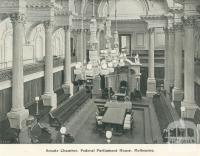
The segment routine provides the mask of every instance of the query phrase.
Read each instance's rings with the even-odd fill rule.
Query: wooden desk
[[[124,93],[117,93],[113,95],[117,96],[121,96],[125,97],[127,95]]]
[[[95,98],[94,103],[103,104],[104,104],[108,101],[107,100],[103,99],[96,99]]]
[[[110,124],[114,124],[123,125],[124,120],[126,112],[126,109],[122,108],[108,108],[106,112],[103,117],[102,122],[105,123]]]
[[[112,101],[108,101],[107,103],[106,101],[105,107],[110,108],[119,108],[130,109],[128,110],[132,109],[132,103],[128,101],[127,102],[125,101],[126,102]]]

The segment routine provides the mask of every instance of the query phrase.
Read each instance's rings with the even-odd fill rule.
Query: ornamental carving
[[[151,27],[153,28],[150,28],[148,29],[149,33],[154,33],[155,32],[155,28]]]
[[[18,23],[24,23],[25,21],[25,15],[23,14],[15,13],[10,15],[10,19],[13,24]]]
[[[50,21],[46,21],[42,24],[44,24],[45,30],[53,30],[54,26],[53,22],[49,20]]]
[[[12,78],[11,70],[9,70],[11,69],[0,72],[0,82],[4,81],[9,80]]]
[[[67,33],[67,31],[71,31],[72,29],[71,30],[72,27],[68,25],[66,25],[65,27],[64,25],[64,29]]]
[[[186,16],[182,18],[182,20],[184,24],[185,27],[194,27],[195,23],[196,16],[195,18],[195,16]]]

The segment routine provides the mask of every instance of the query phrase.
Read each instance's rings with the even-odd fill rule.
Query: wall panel
[[[26,108],[33,104],[35,101],[35,97],[38,96],[42,97],[41,96],[44,92],[44,77],[40,77],[42,78],[35,79],[24,83],[24,104]],[[0,121],[4,120],[6,117],[7,111],[8,113],[11,109],[12,101],[12,92],[11,88],[7,88],[9,89],[0,90]],[[57,90],[61,88],[63,83],[63,71],[59,71],[54,74],[54,89]]]
[[[200,85],[196,83],[195,84],[195,101],[200,108],[200,95],[199,97],[200,93]]]

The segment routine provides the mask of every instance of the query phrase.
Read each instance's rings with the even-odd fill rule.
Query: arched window
[[[7,33],[4,40],[5,55],[5,62],[7,67],[11,67],[12,65],[12,57],[13,59],[12,47],[13,43],[12,45],[13,36],[12,38],[12,33]]]
[[[1,22],[0,23],[0,69],[3,69],[10,68],[12,65],[13,46],[12,48],[13,44],[12,45],[13,36],[12,25],[9,18],[6,19]]]
[[[65,47],[64,42],[64,30],[60,28],[61,29],[56,30],[56,31],[53,35],[53,44],[52,42],[53,48],[53,55],[56,56],[60,57],[64,57],[64,45]]]
[[[33,57],[34,57],[33,59],[37,61],[39,61],[43,60],[43,58],[45,55],[45,33],[43,24],[40,24],[38,25],[32,29],[30,36],[30,45],[34,46],[33,47]]]

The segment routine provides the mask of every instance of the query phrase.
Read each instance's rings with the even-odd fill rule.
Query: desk
[[[96,99],[95,98],[94,103],[99,103],[97,104],[101,103],[99,104],[104,104],[108,101],[104,99]]]
[[[127,95],[124,93],[117,93],[113,95],[117,96],[121,96],[125,97]]]
[[[108,108],[106,112],[103,117],[102,121],[103,123],[114,124],[123,125],[124,120],[126,112],[126,109],[124,108]]]
[[[128,101],[126,102],[112,101],[108,101],[107,103],[106,101],[105,107],[110,108],[121,108],[128,109],[128,110],[132,109],[132,103]]]

